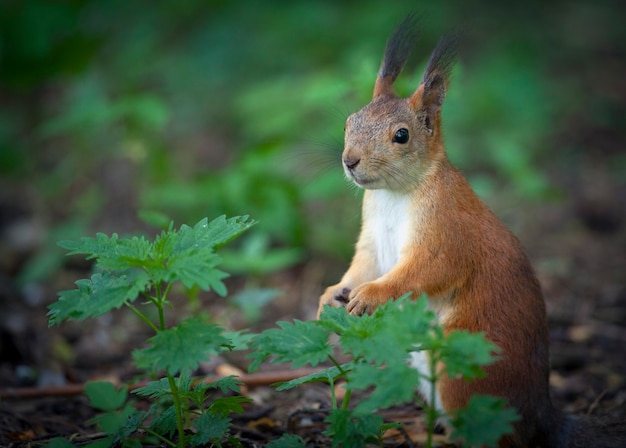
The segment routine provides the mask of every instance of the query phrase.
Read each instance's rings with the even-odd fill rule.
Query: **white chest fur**
[[[370,190],[368,195],[366,207],[367,223],[375,248],[377,266],[380,277],[390,271],[398,262],[402,253],[410,238],[414,238],[411,228],[417,218],[411,210],[409,196],[382,190]],[[419,371],[422,376],[419,387],[424,400],[431,401],[432,385],[427,379],[430,375],[428,355],[425,351],[411,353],[410,362],[411,366]],[[435,391],[435,401],[434,405],[441,413],[443,410],[440,397],[438,391]]]
[[[410,197],[406,195],[382,190],[373,190],[368,198],[367,211],[368,226],[371,232],[375,247],[377,264],[380,276],[386,274],[399,260],[402,250],[408,241],[411,215],[409,211]]]

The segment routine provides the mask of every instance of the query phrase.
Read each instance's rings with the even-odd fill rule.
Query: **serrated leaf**
[[[87,259],[97,259],[99,266],[104,269],[115,270],[141,266],[150,258],[151,244],[145,237],[119,238],[117,234],[114,234],[110,237],[102,233],[97,233],[95,238],[87,237],[81,238],[78,242],[68,241],[60,241],[58,245],[71,251],[67,255],[81,254],[85,254]]]
[[[396,359],[403,356],[404,350],[397,342],[396,338],[384,327],[390,324],[381,319],[373,319],[372,316],[362,316],[357,324],[346,330],[341,335],[339,343],[344,352],[349,354],[356,358],[361,357],[365,358],[368,362],[375,362],[380,365],[389,359]]]
[[[161,257],[166,259],[183,253],[187,253],[191,251],[199,251],[209,253],[214,253],[215,249],[231,241],[256,223],[254,220],[248,220],[248,216],[238,217],[234,217],[227,219],[223,215],[209,222],[206,217],[192,227],[183,224],[178,231],[163,232],[155,241],[155,251]]]
[[[146,419],[148,415],[147,412],[133,409],[133,413],[129,415],[125,424],[116,434],[115,437],[117,441],[122,441],[124,447],[126,443],[131,435],[141,428],[142,424]]]
[[[197,286],[206,291],[212,289],[222,296],[226,294],[226,289],[222,281],[229,275],[215,268],[220,262],[220,258],[208,249],[194,248],[172,255],[168,260],[165,270],[168,275],[164,276],[166,281],[181,281],[185,287],[190,288]]]
[[[153,419],[150,425],[150,429],[163,436],[171,437],[175,433],[177,429],[176,412],[174,406],[170,406],[165,409]]]
[[[90,420],[90,423],[96,423],[100,427],[102,431],[110,435],[114,436],[124,429],[128,423],[130,418],[136,411],[134,407],[129,403],[124,406],[120,411],[112,411],[101,414]]]
[[[256,224],[256,221],[252,220],[246,215],[238,217],[227,218],[223,215],[208,223],[206,218],[197,223],[194,227],[194,230],[200,237],[197,242],[200,243],[205,242],[210,245],[212,249],[216,249],[231,241]]]
[[[266,448],[306,448],[306,442],[299,436],[291,434],[284,434],[281,438],[274,440],[270,441],[266,446]]]
[[[434,312],[429,309],[428,301],[425,295],[417,299],[412,299],[410,294],[406,294],[394,301],[390,301],[376,310],[381,315],[373,315],[377,318],[383,318],[395,323],[393,327],[397,329],[397,335],[406,335],[402,338],[403,344],[407,344],[412,345],[421,339],[436,322],[436,316]]]
[[[356,364],[348,376],[348,389],[355,390],[366,390],[373,386],[372,391],[356,406],[356,411],[366,413],[376,410],[413,401],[415,397],[415,391],[419,383],[419,373],[405,362],[403,358],[399,358],[396,362],[381,367],[369,364]]]
[[[329,333],[315,321],[308,321],[304,322],[296,319],[293,323],[285,322],[278,322],[279,329],[269,329],[254,338],[252,345],[254,351],[248,356],[254,360],[249,368],[251,372],[256,370],[261,363],[269,357],[273,357],[272,363],[291,362],[294,369],[308,364],[314,366],[327,359],[332,354],[333,348],[328,342]]]
[[[171,389],[167,378],[163,378],[157,381],[152,381],[148,383],[144,386],[134,389],[132,392],[137,395],[152,398],[159,398],[171,394]]]
[[[194,420],[194,426],[197,432],[191,439],[191,444],[195,446],[204,445],[212,441],[217,442],[227,435],[231,421],[231,419],[223,416],[213,414],[209,412],[203,412],[198,419]]]
[[[366,447],[368,443],[377,443],[380,436],[381,427],[383,423],[383,418],[377,414],[359,414],[346,409],[337,409],[332,411],[324,421],[330,424],[324,434],[332,437],[332,442],[331,446],[334,448],[338,446],[356,448]]]
[[[210,383],[204,382],[200,382],[194,385],[192,390],[185,394],[189,399],[199,407],[204,407],[204,403],[207,398],[207,391],[213,389],[220,389],[222,393],[226,394],[230,392],[239,393],[239,388],[243,383],[234,376],[228,376]]]
[[[230,241],[253,225],[255,221],[248,221],[248,217],[236,217],[228,219],[222,216],[210,222],[205,218],[192,227],[183,224],[178,231],[164,232],[156,238],[153,247],[153,258],[161,262],[151,266],[148,271],[153,279],[166,282],[181,281],[188,289],[197,286],[204,290],[213,290],[220,295],[224,296],[227,292],[222,280],[229,275],[215,267],[222,261],[215,252],[216,248]]]
[[[227,416],[231,413],[242,413],[244,410],[241,404],[244,403],[252,402],[252,400],[248,398],[240,396],[234,396],[230,397],[217,398],[212,401],[208,408],[210,412],[216,415]]]
[[[243,382],[239,380],[236,376],[226,376],[228,377],[221,378],[213,382],[209,383],[202,383],[210,389],[218,389],[225,394],[231,392],[239,393],[241,384],[243,386]]]
[[[156,371],[163,369],[173,375],[181,371],[186,377],[198,366],[199,362],[206,360],[209,355],[217,354],[229,348],[229,340],[222,335],[223,329],[215,324],[208,324],[197,318],[189,318],[175,327],[160,332],[147,341],[152,345],[147,348],[135,351],[133,355],[137,364],[141,368],[152,369]]]
[[[500,398],[483,395],[474,395],[466,407],[457,411],[450,419],[453,429],[449,439],[464,439],[466,446],[479,446],[496,447],[499,439],[504,435],[512,433],[514,429],[512,424],[520,419],[519,416],[513,408],[506,407],[505,401]]]
[[[250,344],[256,336],[255,334],[249,333],[245,330],[241,330],[237,331],[224,331],[223,336],[229,340],[233,351],[237,351],[248,350]]]
[[[84,279],[76,281],[77,289],[59,292],[59,299],[48,307],[49,325],[58,324],[67,319],[80,320],[101,315],[120,307],[127,301],[132,302],[144,291],[150,286],[150,280],[144,272],[134,269],[115,273],[106,272],[95,274],[89,279]]]
[[[335,307],[325,306],[324,309],[320,315],[319,321],[319,325],[327,329],[331,332],[342,334],[357,324],[358,317],[349,314],[344,307]]]
[[[452,331],[445,338],[440,353],[440,360],[445,363],[447,374],[453,378],[461,375],[464,379],[480,378],[484,376],[483,366],[494,362],[497,358],[494,354],[500,350],[497,346],[486,339],[483,333],[471,333],[467,331]]]
[[[89,404],[93,407],[102,411],[113,411],[121,408],[127,400],[128,394],[127,388],[124,386],[117,388],[110,382],[98,381],[91,381],[86,383],[85,388],[85,393],[89,400]]]
[[[299,378],[280,383],[275,390],[280,391],[285,391],[309,382],[321,382],[321,381],[329,383],[333,382],[343,374],[338,367],[334,366]],[[353,363],[348,363],[341,366],[344,372],[349,372],[353,367]]]

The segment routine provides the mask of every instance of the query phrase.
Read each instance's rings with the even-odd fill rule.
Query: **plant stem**
[[[153,330],[157,333],[160,331],[150,320],[147,316],[146,316],[138,309],[135,306],[128,302],[126,302],[126,306],[128,307],[142,320]]]
[[[185,437],[184,426],[181,403],[179,394],[179,390],[177,386],[176,382],[173,376],[168,371],[167,375],[168,381],[172,395],[175,410],[177,425],[177,430],[179,435],[179,439],[178,444],[179,448],[185,448]]]
[[[183,406],[181,402],[181,398],[179,393],[179,389],[173,376],[167,370],[167,377],[171,392],[176,416],[177,428],[179,439],[178,444],[179,448],[185,448],[185,430],[183,418]],[[160,283],[156,285],[157,299],[155,305],[157,306],[159,317],[159,325],[161,332],[166,329],[163,309],[163,305],[166,299],[170,289],[171,283],[166,286],[165,291],[162,291],[162,284]]]
[[[347,409],[350,399],[352,391],[350,389],[346,389],[342,403],[341,409]],[[341,375],[345,379],[346,377],[346,372],[342,368],[340,364],[336,361],[332,355],[329,355],[329,359],[338,369]],[[337,409],[337,406],[334,389],[334,381],[331,385],[332,389],[331,391],[333,403],[333,409]]]
[[[426,448],[432,448],[433,436],[438,416],[438,412],[436,406],[436,392],[437,374],[436,369],[437,361],[432,351],[427,354],[429,361],[430,376],[429,381],[431,382],[430,395],[430,399],[427,408],[427,433]]]
[[[351,396],[352,390],[350,389],[346,389],[344,397],[342,403],[342,407],[340,407],[344,410],[348,408],[349,403]]]
[[[169,291],[169,284],[166,288],[165,295],[162,291],[162,285],[160,284],[156,285],[157,296],[157,301],[156,305],[158,310],[159,320],[159,325],[162,331],[165,329],[165,322],[163,309],[163,305]]]
[[[341,376],[345,377],[346,373],[342,368],[341,366],[332,355],[328,355],[329,360],[333,363],[335,367],[337,367],[341,375]]]
[[[333,378],[329,378],[329,382],[331,397],[331,408],[334,410],[338,409],[337,408],[337,403],[335,389],[335,383]]]
[[[166,300],[168,296],[170,291],[173,284],[173,283],[169,282],[171,283],[167,283],[166,288],[164,292],[162,297],[164,302]]]
[[[147,433],[157,438],[166,444],[174,448],[176,448],[177,445],[171,441],[154,431],[148,428],[143,427],[143,430]]]

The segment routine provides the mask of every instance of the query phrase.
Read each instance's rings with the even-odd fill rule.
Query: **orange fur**
[[[347,119],[343,163],[348,177],[365,190],[361,231],[351,265],[339,283],[326,289],[319,302],[319,312],[325,305],[344,306],[353,314],[371,313],[378,305],[409,292],[416,296],[425,293],[447,332],[457,329],[483,333],[501,348],[501,359],[486,368],[486,377],[472,382],[444,377],[438,385],[438,393],[444,409],[449,412],[465,406],[472,394],[480,393],[503,397],[518,411],[522,418],[514,435],[501,439],[499,447],[530,446],[559,446],[557,439],[564,421],[561,413],[553,408],[549,394],[549,345],[546,313],[540,285],[519,241],[484,204],[474,193],[466,180],[447,159],[441,133],[441,109],[449,71],[448,41],[437,47],[428,65],[423,81],[409,98],[397,98],[390,88],[404,62],[401,57],[385,55],[376,85],[372,102]],[[386,52],[393,52],[398,39],[398,32],[389,41]],[[401,129],[408,131],[408,139],[404,141]]]

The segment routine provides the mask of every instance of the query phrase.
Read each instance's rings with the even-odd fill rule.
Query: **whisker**
[[[295,149],[284,157],[285,162],[289,165],[292,174],[289,176],[291,180],[297,179],[297,182],[304,182],[305,185],[312,184],[321,178],[325,173],[341,172],[341,154],[342,148],[327,142],[315,142],[309,141]]]
[[[383,175],[381,177],[389,189],[394,189],[398,188],[403,189],[410,186],[410,180],[406,178],[403,172],[399,169],[390,164],[385,159],[374,157],[369,159],[369,163]]]

